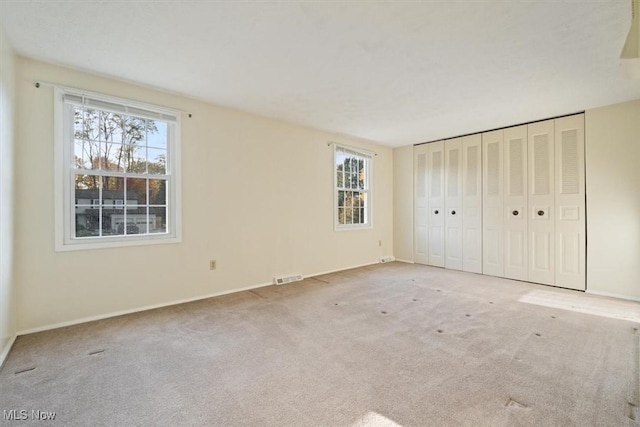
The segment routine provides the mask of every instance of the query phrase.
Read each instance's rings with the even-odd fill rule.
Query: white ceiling
[[[214,103],[325,130],[367,138],[394,146],[422,142],[560,115],[640,97],[640,80],[624,80],[619,69],[619,57],[631,20],[630,0],[574,1],[277,1],[120,1],[0,0],[0,23],[19,54],[169,90]]]

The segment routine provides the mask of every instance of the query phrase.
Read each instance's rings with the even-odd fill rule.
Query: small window
[[[371,155],[351,148],[335,145],[334,150],[335,204],[335,229],[371,228],[371,190],[370,186],[371,164]]]
[[[122,246],[179,241],[180,232],[179,213],[179,116],[177,112],[120,99],[56,88],[56,120],[59,125],[56,132],[56,181],[59,187],[56,204],[56,250],[62,250]]]

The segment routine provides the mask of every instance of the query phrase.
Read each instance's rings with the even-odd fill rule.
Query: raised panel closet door
[[[527,160],[527,125],[504,129],[504,149],[505,153],[504,172],[505,191],[504,200],[504,223],[505,277],[518,280],[528,280],[528,246],[527,241],[528,229]]]
[[[482,273],[482,137],[480,133],[462,138],[463,166],[462,189],[462,210],[463,216],[462,220],[463,234],[463,270],[469,272]]]
[[[556,256],[555,285],[567,288],[586,290],[586,234],[585,211],[585,169],[584,146],[584,114],[580,114],[555,120],[555,199],[556,211],[555,232],[556,242],[555,246]]]
[[[427,165],[428,157],[428,146],[425,144],[414,147],[414,259],[416,263],[423,264],[428,264],[428,219],[429,215],[428,208],[428,193],[427,195],[428,181]]]
[[[445,235],[444,231],[445,223],[445,200],[444,196],[445,178],[444,174],[445,170],[445,163],[444,140],[427,144],[428,148],[428,161],[427,165],[428,173],[428,194],[429,216],[428,223],[429,233],[428,257],[429,261],[429,265],[441,267],[445,267]]]
[[[445,140],[445,267],[449,269],[462,270],[463,262],[462,205],[462,138]]]
[[[503,242],[504,238],[503,211],[504,202],[503,197],[504,190],[503,186],[503,130],[482,133],[483,179],[483,193],[482,197],[483,209],[482,217],[483,221],[483,254],[482,258],[483,266],[483,274],[504,277],[504,261]]]
[[[528,125],[528,155],[529,221],[529,281],[538,283],[551,285],[555,284],[555,199],[554,193],[555,181],[554,165],[555,145],[554,119]]]

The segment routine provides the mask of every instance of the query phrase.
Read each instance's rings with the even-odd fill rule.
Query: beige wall
[[[624,103],[586,111],[585,119],[586,157],[587,228],[587,287],[588,291],[628,297],[640,300],[640,99],[632,102]]]
[[[585,115],[586,181],[587,207],[587,291],[640,300],[640,100],[586,111]],[[404,258],[413,253],[413,242],[409,237],[413,234],[412,215],[412,206],[398,194],[394,194],[394,249],[396,258]],[[394,150],[394,179],[398,179],[409,185],[409,171],[413,169],[413,158],[408,154],[409,146]],[[395,182],[394,191],[402,191],[403,185]]]
[[[14,88],[15,84],[14,75],[14,54],[9,42],[2,28],[0,26],[0,366],[16,333],[16,317],[15,288],[13,280],[13,175],[14,119]]]
[[[334,135],[195,101],[185,98],[23,58],[17,60],[17,215],[16,280],[19,285],[19,330],[23,331],[50,325],[228,291],[270,282],[274,276],[296,272],[307,275],[377,262],[381,255],[392,255],[392,150],[366,141]],[[193,116],[182,120],[183,212],[183,243],[67,252],[54,252],[53,123],[52,87],[36,89],[32,83],[41,80],[189,111]],[[378,153],[373,162],[373,229],[335,232],[333,228],[333,150],[326,145],[330,141],[364,148]],[[209,259],[217,259],[217,271],[209,271]]]
[[[413,146],[406,146],[393,149],[393,199],[394,213],[393,220],[394,256],[399,260],[410,262],[414,261],[413,247],[414,243],[413,220]]]

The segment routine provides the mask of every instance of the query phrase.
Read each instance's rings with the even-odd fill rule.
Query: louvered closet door
[[[463,166],[463,175],[462,179],[463,189],[462,209],[463,217],[463,270],[469,272],[482,273],[482,150],[482,134],[477,134],[462,138]]]
[[[445,167],[445,162],[444,141],[440,141],[428,144],[428,161],[427,165],[428,175],[428,195],[429,217],[428,221],[429,237],[428,241],[429,265],[435,266],[444,267],[445,263],[445,235],[444,231],[445,221],[445,179],[444,175]]]
[[[503,130],[499,130],[482,134],[483,178],[483,258],[483,274],[503,277],[504,273],[504,265],[503,242],[504,238],[503,221]]]
[[[445,140],[445,267],[449,269],[462,270],[463,264],[463,233],[462,226],[463,222],[462,207],[462,138]]]
[[[572,116],[556,119],[555,124],[555,183],[555,197],[556,215],[555,228],[556,245],[555,282],[557,286],[581,290],[586,290],[586,268],[585,264],[586,256],[585,190],[584,127],[584,114]]]
[[[504,129],[504,149],[505,153],[504,172],[505,191],[504,200],[504,227],[505,277],[518,280],[528,280],[528,248],[527,239],[528,231],[527,160],[527,125]]]
[[[537,283],[553,285],[555,281],[555,221],[554,170],[555,142],[554,120],[549,120],[528,125],[528,148],[529,225],[529,281]]]
[[[427,192],[428,178],[427,170],[428,152],[428,148],[427,144],[414,146],[414,234],[414,259],[416,263],[424,264],[428,264],[428,219],[429,215],[428,208],[428,196]]]

